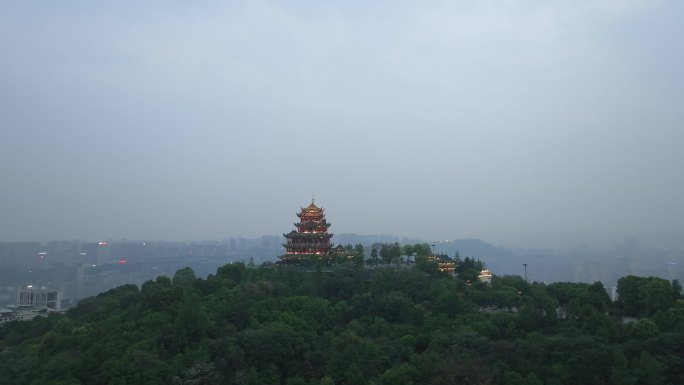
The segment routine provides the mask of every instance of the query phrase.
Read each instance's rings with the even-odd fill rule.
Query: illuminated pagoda
[[[301,212],[297,214],[300,221],[294,224],[296,229],[287,234],[283,234],[287,241],[283,246],[286,248],[286,253],[280,257],[280,264],[307,264],[314,261],[328,259],[331,257],[331,251],[332,247],[331,240],[333,234],[327,232],[330,225],[325,218],[324,208],[316,207],[313,198],[311,204],[305,208],[301,208]]]
[[[478,280],[486,284],[491,284],[492,278],[493,276],[491,272],[487,269],[482,269],[478,276]]]

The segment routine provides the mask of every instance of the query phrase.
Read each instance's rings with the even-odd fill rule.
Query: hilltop
[[[620,282],[622,302],[611,303],[601,284],[554,283],[549,285],[531,284],[516,276],[494,277],[491,286],[447,276],[430,269],[366,269],[340,268],[324,274],[268,265],[251,269],[240,263],[225,265],[205,279],[197,278],[191,268],[181,269],[171,278],[162,276],[139,287],[126,285],[82,301],[65,314],[23,323],[16,322],[0,327],[0,383],[15,384],[290,384],[573,384],[684,383],[684,366],[680,365],[684,340],[684,303],[680,298],[680,286],[658,278],[624,277]],[[624,324],[623,316],[635,316],[636,322]]]

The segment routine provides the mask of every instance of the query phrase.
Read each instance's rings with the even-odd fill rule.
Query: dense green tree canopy
[[[652,316],[659,311],[664,311],[668,309],[674,304],[677,299],[681,298],[681,288],[677,281],[671,282],[661,278],[653,277],[638,277],[630,275],[619,279],[617,289],[619,296],[618,303],[626,315],[631,316]]]
[[[137,287],[129,284],[83,301],[65,314],[26,322],[14,322],[0,326],[0,383],[5,384],[350,384],[684,384],[684,304],[675,285],[656,278],[624,277],[620,283],[621,301],[612,304],[601,284],[559,283],[548,285],[529,283],[516,276],[495,277],[489,286],[400,266],[367,270],[349,267],[316,272],[267,265],[251,269],[239,263],[224,265],[206,279],[198,279],[189,267],[178,271],[173,278],[161,277]],[[619,312],[640,317],[635,323],[623,323]],[[468,259],[464,272],[478,268],[478,260]]]

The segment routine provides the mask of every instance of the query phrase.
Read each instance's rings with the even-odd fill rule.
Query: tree
[[[7,322],[0,327],[0,384],[170,384],[178,385],[211,383],[313,385],[336,383],[342,385],[429,384],[628,384],[684,384],[681,352],[684,341],[684,300],[680,299],[664,310],[654,306],[655,314],[628,326],[604,312],[612,306],[606,299],[601,284],[530,284],[515,276],[494,277],[491,286],[466,285],[463,281],[435,273],[427,274],[417,269],[378,268],[371,273],[343,267],[322,275],[288,268],[245,269],[240,263],[219,268],[216,276],[198,280],[190,270],[180,269],[172,280],[165,276],[145,283],[140,291],[132,284],[84,300],[67,312],[25,322]],[[645,301],[668,302],[678,290],[656,279],[635,277],[634,286],[637,307]],[[573,317],[557,321],[555,317],[557,305],[574,307]],[[518,308],[518,312],[487,308],[480,312],[479,304]]]
[[[192,288],[197,278],[193,270],[189,267],[182,268],[184,269],[177,270],[172,280],[172,285],[180,287],[185,289]]]
[[[390,246],[390,255],[392,263],[400,263],[401,261],[402,250],[401,246],[397,243],[394,243],[394,244]]]
[[[385,371],[380,377],[380,383],[383,385],[396,385],[413,384],[415,380],[415,368],[411,365],[405,363],[397,367],[391,368]]]
[[[210,385],[223,383],[223,379],[220,373],[216,371],[212,363],[197,363],[191,367],[183,370],[180,376],[174,376],[172,383],[174,385]]]
[[[356,364],[357,363],[352,363],[347,369],[344,374],[344,383],[348,385],[362,385],[366,382],[362,372]]]
[[[364,262],[364,256],[361,254],[354,252],[351,261],[354,266],[361,267],[362,269]]]
[[[678,288],[667,280],[655,277],[638,277],[630,275],[619,279],[617,289],[619,296],[618,302],[622,308],[625,315],[640,317],[649,317],[656,313],[657,310],[665,311],[673,305],[679,296]]]
[[[641,278],[631,275],[620,278],[617,285],[618,301],[623,310],[625,315],[632,316],[637,316],[641,313],[640,306],[640,298],[639,289],[641,282]]]
[[[391,263],[391,258],[392,260],[390,247],[386,244],[382,244],[381,246],[380,253],[380,258],[383,264],[386,264]]]
[[[646,339],[654,337],[659,334],[659,330],[657,325],[651,320],[647,318],[640,318],[634,325],[631,332],[633,337],[639,339]]]
[[[421,243],[423,244],[415,244],[413,247],[413,251],[416,255],[418,257],[424,257],[428,256],[432,254],[432,250],[429,244],[425,243]]]
[[[354,246],[354,251],[362,258],[366,257],[365,256],[364,251],[365,253],[364,246],[360,243],[359,243]]]
[[[632,374],[630,368],[629,362],[627,358],[624,353],[620,350],[614,350],[612,356],[612,365],[610,371],[610,378],[609,385],[636,385],[636,380]]]
[[[242,263],[231,263],[225,265],[221,267],[217,270],[216,278],[220,280],[229,280],[225,282],[231,284],[236,284],[240,282],[245,272],[245,265]]]
[[[468,270],[476,271],[478,273],[485,268],[485,264],[481,260],[473,258],[467,257],[460,263],[458,263],[456,271],[460,273],[466,272]],[[458,258],[460,259],[457,252],[455,259]]]
[[[647,351],[642,351],[638,360],[634,360],[633,365],[634,368],[633,373],[639,384],[650,385],[658,385],[665,384],[665,367],[660,363]]]
[[[684,300],[679,299],[669,310],[666,314],[666,327],[670,330],[675,331],[679,333],[684,333]]]
[[[169,278],[165,276],[160,276],[154,281],[147,281],[142,286],[141,293],[148,306],[154,310],[168,310],[173,303],[180,297],[180,289],[174,289]]]
[[[180,302],[172,331],[176,345],[181,349],[191,344],[198,343],[208,332],[212,327],[212,322],[202,305],[199,297],[194,295],[187,296]]]
[[[414,246],[409,244],[402,246],[402,251],[403,255],[410,256],[412,256],[414,253]]]
[[[602,283],[597,281],[590,285],[587,290],[587,295],[582,297],[582,302],[590,305],[599,312],[605,312],[611,304],[611,300],[604,287]]]
[[[379,258],[378,257],[378,251],[376,248],[372,248],[370,256],[370,262],[376,267],[377,267]]]

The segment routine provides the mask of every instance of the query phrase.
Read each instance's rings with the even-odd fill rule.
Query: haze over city
[[[426,239],[478,238],[511,246],[553,246],[579,243],[608,244],[632,237],[656,244],[681,247],[684,231],[683,117],[684,113],[684,57],[681,47],[683,3],[679,1],[608,0],[559,2],[496,1],[342,3],[329,1],[286,4],[275,2],[5,2],[0,8],[0,159],[0,241],[121,239],[198,240],[290,232],[295,213],[314,197],[326,209],[334,233],[385,234]]]

